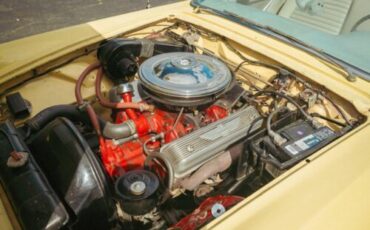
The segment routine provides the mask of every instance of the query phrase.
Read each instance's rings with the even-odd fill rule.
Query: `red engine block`
[[[146,158],[143,147],[144,142],[151,138],[155,134],[164,133],[163,143],[168,143],[194,130],[194,125],[185,120],[184,116],[181,116],[175,127],[174,127],[178,114],[156,109],[152,112],[144,112],[142,113],[133,109],[125,109],[127,110],[118,112],[116,116],[116,123],[121,123],[130,119],[134,122],[138,136],[136,139],[119,145],[117,145],[111,140],[105,140],[101,145],[102,161],[107,171],[110,176],[120,176],[123,172],[135,169],[142,168]],[[212,105],[205,110],[204,117],[204,123],[209,124],[227,116],[229,111],[217,105]],[[121,96],[125,102],[131,102],[132,98],[131,93],[125,93]],[[159,148],[161,144],[158,140],[157,142],[149,142],[146,147],[153,148]]]

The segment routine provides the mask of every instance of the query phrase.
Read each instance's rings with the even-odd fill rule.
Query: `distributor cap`
[[[230,71],[224,63],[213,57],[191,53],[181,52],[176,52],[172,53],[168,53],[155,56],[147,60],[140,66],[139,71],[140,83],[144,91],[156,101],[166,104],[176,106],[196,106],[206,104],[212,102],[227,90],[232,81],[232,76]]]

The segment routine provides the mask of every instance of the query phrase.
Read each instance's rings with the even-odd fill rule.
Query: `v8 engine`
[[[103,42],[93,54],[96,62],[88,66],[80,75],[75,86],[76,104],[56,105],[46,108],[17,127],[9,120],[0,124],[0,180],[23,226],[51,229],[62,228],[125,229],[197,229],[220,215],[240,201],[309,156],[356,126],[361,119],[348,119],[349,115],[330,98],[326,92],[284,68],[262,62],[245,60],[234,68],[225,59],[185,42],[183,38],[164,33],[157,39],[114,39]],[[276,76],[261,87],[248,80],[248,88],[236,75],[245,63],[277,70]],[[83,85],[88,76],[94,76],[95,97],[85,98],[82,94]],[[17,108],[20,95],[16,95],[17,100],[8,100],[10,110]],[[102,90],[102,80],[111,82],[111,88]],[[319,107],[337,116],[324,116]],[[236,49],[229,49],[240,56]]]
[[[193,132],[228,116],[230,112],[229,101],[219,101],[233,86],[232,75],[228,68],[220,61],[211,57],[182,52],[184,53],[171,52],[155,56],[142,63],[139,69],[139,79],[130,83],[119,84],[111,90],[110,94],[112,101],[127,103],[132,103],[133,95],[137,96],[139,109],[137,110],[130,108],[123,110],[117,110],[113,112],[115,123],[106,125],[103,130],[103,135],[108,138],[103,146],[102,151],[103,162],[108,173],[112,176],[117,176],[129,170],[143,168],[147,157],[162,152],[161,147],[181,137],[189,135],[194,136]],[[148,111],[143,111],[144,103],[148,106]],[[194,152],[191,157],[199,158]],[[165,156],[163,162],[169,162]]]

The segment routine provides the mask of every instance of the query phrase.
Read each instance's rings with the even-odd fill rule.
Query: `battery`
[[[285,169],[290,167],[297,163],[326,145],[338,137],[338,134],[334,132],[334,131],[327,127],[321,127],[316,129],[312,126],[310,122],[303,120],[298,120],[294,122],[281,128],[276,131],[278,133],[288,141],[280,146],[274,144],[269,136],[262,137],[256,142],[256,146],[261,146],[268,154],[270,158],[274,158],[275,163],[280,162],[276,166],[280,169]]]
[[[288,140],[287,142],[283,144],[280,148],[283,152],[291,157],[295,157],[301,154],[308,155],[316,151],[327,144],[331,141],[337,136],[334,131],[327,127],[320,127],[319,129],[315,129],[307,122],[303,121],[299,121],[294,124],[284,128],[278,132],[282,136]]]

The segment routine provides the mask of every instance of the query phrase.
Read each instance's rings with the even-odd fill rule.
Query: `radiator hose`
[[[67,118],[72,121],[77,122],[81,122],[85,124],[90,123],[90,121],[88,115],[85,111],[81,111],[77,106],[73,105],[57,105],[46,108],[33,117],[26,122],[26,126],[31,129],[32,132],[35,132],[41,129],[46,125],[58,117],[63,117]],[[102,119],[98,117],[98,122],[99,120],[100,125],[104,127],[106,122]]]

